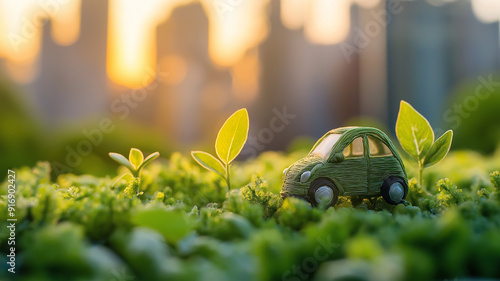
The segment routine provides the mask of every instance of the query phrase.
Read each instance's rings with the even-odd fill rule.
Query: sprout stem
[[[230,174],[230,164],[227,164],[226,167],[226,180],[228,191],[228,193],[230,189],[231,190]]]
[[[418,177],[418,182],[421,188],[422,187],[424,190],[423,183],[423,168],[424,170],[423,164],[420,160],[419,162]]]

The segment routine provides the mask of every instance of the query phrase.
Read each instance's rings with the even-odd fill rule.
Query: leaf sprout
[[[396,134],[401,147],[414,159],[418,162],[418,182],[421,187],[423,183],[423,170],[440,162],[446,157],[451,147],[453,135],[453,131],[449,130],[435,141],[434,140],[435,136],[431,126],[427,119],[423,116],[408,103],[402,100],[396,124]]]
[[[229,190],[231,189],[230,170],[230,164],[240,153],[248,137],[249,119],[247,110],[244,108],[237,111],[227,119],[219,131],[216,140],[215,147],[218,158],[206,152],[200,151],[192,151],[191,154],[196,162],[206,169],[214,172],[221,176],[225,180]]]
[[[118,153],[110,152],[109,156],[114,160],[125,167],[130,171],[130,174],[125,174],[119,177],[117,181],[113,185],[113,186],[122,178],[127,175],[132,175],[135,184],[138,189],[140,178],[140,174],[143,168],[160,155],[158,151],[151,154],[145,158],[143,154],[139,149],[135,148],[131,148],[128,159],[124,156]]]

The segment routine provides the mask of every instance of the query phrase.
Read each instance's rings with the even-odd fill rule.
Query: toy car
[[[351,196],[372,197],[381,195],[390,204],[404,203],[408,190],[408,181],[404,165],[401,158],[391,141],[385,133],[378,129],[369,127],[342,127],[330,131],[320,138],[306,157],[297,161],[283,171],[283,185],[280,193],[283,198],[290,196],[299,197],[308,201],[314,206],[322,205],[328,207],[334,206],[338,200],[338,196]]]

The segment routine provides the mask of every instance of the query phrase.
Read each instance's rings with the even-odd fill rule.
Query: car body
[[[307,156],[299,160],[284,170],[281,197],[291,196],[303,198],[314,205],[324,204],[334,206],[339,196],[353,196],[372,197],[382,195],[386,201],[392,204],[403,203],[408,191],[408,184],[407,177],[403,162],[396,149],[387,135],[379,129],[368,127],[342,127],[330,131],[317,141]]]

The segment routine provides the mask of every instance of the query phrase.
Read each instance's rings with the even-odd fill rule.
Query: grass
[[[314,280],[329,280],[349,276],[364,280],[441,280],[466,277],[485,277],[500,278],[500,189],[500,154],[487,158],[473,152],[460,151],[451,153],[440,165],[427,169],[423,182],[425,189],[415,179],[418,168],[406,162],[410,180],[409,206],[386,204],[382,198],[363,199],[341,197],[336,207],[325,210],[313,208],[303,200],[291,198],[284,201],[279,197],[282,169],[305,155],[305,151],[288,154],[267,152],[253,160],[239,163],[233,167],[232,190],[227,194],[225,180],[215,173],[203,169],[188,156],[175,153],[168,158],[155,161],[143,169],[141,175],[141,196],[124,192],[131,180],[121,179],[114,185],[113,178],[66,174],[59,176],[55,182],[50,181],[50,167],[46,162],[16,170],[16,215],[18,220],[16,236],[17,278],[21,280]],[[0,241],[1,261],[4,266],[0,278],[9,277],[6,267],[7,244],[6,211],[0,212],[1,224]],[[2,195],[0,209],[7,210],[7,198]],[[0,186],[2,194],[6,194],[8,181]],[[126,167],[120,167],[116,175],[127,173]]]

